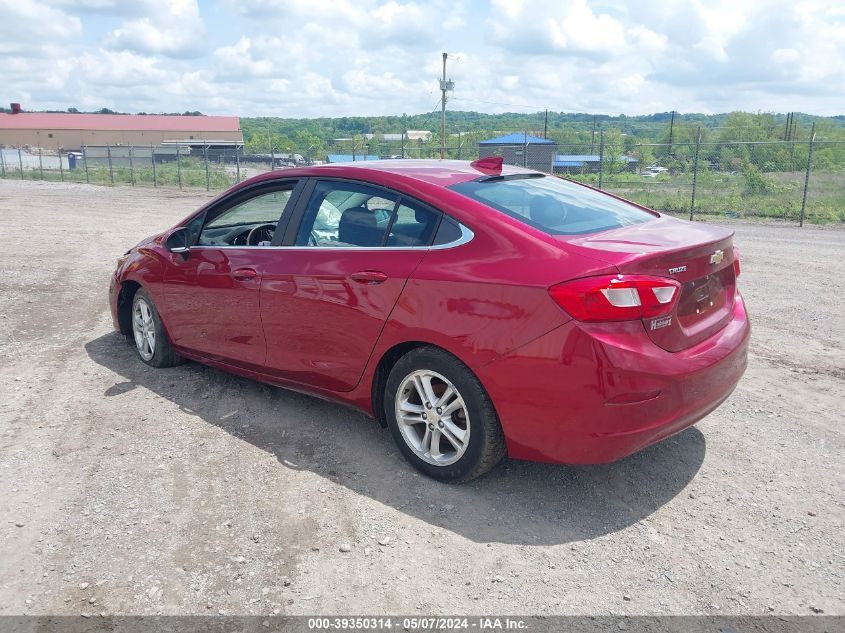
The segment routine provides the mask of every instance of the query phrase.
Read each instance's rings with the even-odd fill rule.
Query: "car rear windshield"
[[[593,233],[644,222],[654,218],[652,214],[635,206],[586,187],[551,176],[526,177],[493,179],[471,181],[451,186],[453,190],[493,208],[551,235],[569,235]]]

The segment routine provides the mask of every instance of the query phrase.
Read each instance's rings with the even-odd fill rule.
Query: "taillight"
[[[576,319],[583,321],[620,321],[659,317],[670,313],[679,294],[680,283],[673,279],[638,275],[618,275],[583,278],[555,285],[549,289],[550,296],[567,312]]]
[[[733,264],[735,274],[735,278],[739,278],[741,270],[740,261],[740,251],[735,245],[733,248],[733,257],[734,255]]]

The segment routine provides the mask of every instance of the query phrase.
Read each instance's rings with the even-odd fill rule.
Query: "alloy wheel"
[[[395,404],[395,415],[403,439],[419,458],[434,466],[448,466],[458,461],[466,450],[470,437],[470,421],[466,403],[454,384],[441,374],[428,370],[417,370],[405,377],[398,388]]]
[[[151,307],[145,299],[141,298],[136,301],[133,313],[133,332],[136,345],[138,351],[143,360],[147,361],[151,360],[155,352],[155,324]]]

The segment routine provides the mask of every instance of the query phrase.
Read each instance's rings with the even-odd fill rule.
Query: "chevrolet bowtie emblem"
[[[718,264],[722,262],[724,257],[724,252],[721,250],[716,250],[710,257],[710,264]]]

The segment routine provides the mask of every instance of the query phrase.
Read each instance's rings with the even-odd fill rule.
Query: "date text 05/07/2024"
[[[395,628],[405,631],[468,630],[486,631],[491,630],[526,630],[529,626],[524,620],[517,618],[484,616],[475,618],[461,617],[411,617],[401,618],[379,617],[320,617],[308,619],[308,629],[315,631],[354,630],[391,630]]]

